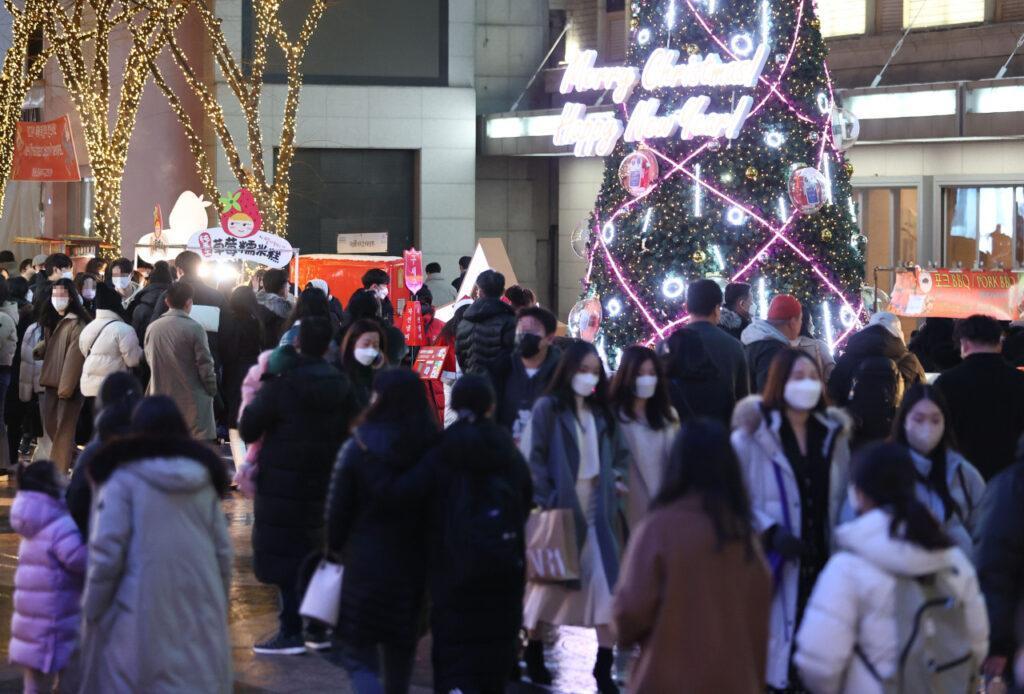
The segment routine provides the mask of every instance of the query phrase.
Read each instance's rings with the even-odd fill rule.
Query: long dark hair
[[[611,383],[610,394],[610,406],[615,415],[624,421],[635,421],[634,403],[635,399],[634,385],[643,364],[649,361],[653,364],[658,380],[654,395],[645,402],[645,413],[649,426],[656,430],[661,430],[668,424],[677,421],[672,409],[664,370],[654,351],[649,348],[634,344],[624,351],[617,371]]]
[[[296,322],[308,317],[319,317],[330,318],[330,307],[328,298],[322,291],[314,287],[309,287],[301,292],[286,324],[285,331],[294,326]]]
[[[62,287],[68,292],[69,302],[65,315],[72,314],[84,322],[89,322],[92,318],[82,304],[77,288],[72,280],[66,278],[62,278],[51,284],[47,293],[46,302],[41,306],[40,323],[47,331],[53,331],[62,318],[53,306],[51,301],[53,289],[57,287]]]
[[[426,390],[417,374],[407,368],[384,369],[376,374],[373,385],[374,401],[363,414],[361,423],[398,425],[401,429],[401,435],[395,438],[392,450],[408,454],[425,451],[440,431],[434,407],[427,401]]]
[[[719,550],[731,542],[741,542],[748,549],[748,556],[753,556],[753,530],[751,504],[739,464],[731,444],[728,431],[722,423],[704,417],[686,422],[676,437],[661,488],[652,503],[652,509],[665,506],[686,495],[695,494],[701,496],[703,509],[711,521],[715,531]]]
[[[812,365],[820,380],[824,380],[815,361],[809,355],[802,351],[789,348],[785,348],[776,354],[771,363],[767,376],[763,393],[763,404],[766,409],[784,411],[787,407],[784,394],[786,385],[798,360],[805,359]],[[813,410],[819,412],[825,410],[827,403],[827,399],[823,382],[821,398]]]
[[[929,510],[916,498],[916,471],[909,452],[904,446],[889,442],[869,444],[857,454],[852,463],[851,480],[857,489],[876,505],[891,513],[890,535],[895,538],[901,538],[928,550],[937,550],[952,547],[953,543]]]
[[[581,340],[574,340],[564,347],[560,360],[545,393],[555,399],[558,408],[576,413],[576,396],[572,388],[572,380],[579,370],[582,363],[587,356],[592,355],[600,359],[598,352],[592,344]],[[598,374],[599,380],[595,391],[585,399],[595,414],[606,416],[610,424],[614,420],[608,407],[608,380],[602,364]]]
[[[912,409],[923,400],[931,401],[941,412],[943,419],[943,436],[938,445],[926,457],[932,462],[928,477],[918,476],[926,485],[938,495],[944,506],[947,520],[955,514],[963,521],[965,513],[952,497],[947,478],[947,450],[956,450],[955,438],[949,406],[942,392],[933,386],[919,383],[914,385],[906,394],[894,420],[891,439],[910,450],[911,447],[905,431],[906,423]]]
[[[361,319],[353,323],[347,330],[342,339],[339,355],[340,363],[343,370],[350,373],[356,366],[361,366],[355,359],[353,354],[358,337],[366,333],[375,333],[379,336],[380,348],[379,365],[387,365],[387,347],[386,334],[381,324],[374,320],[368,319]]]

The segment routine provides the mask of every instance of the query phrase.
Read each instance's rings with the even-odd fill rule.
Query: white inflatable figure
[[[185,191],[178,198],[169,216],[169,234],[166,235],[171,243],[184,243],[196,232],[208,228],[209,224],[209,217],[206,209],[212,205],[211,201],[204,201],[201,195],[199,196],[190,191]]]

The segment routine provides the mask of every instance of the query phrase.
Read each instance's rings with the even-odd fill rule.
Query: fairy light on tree
[[[808,309],[823,313],[822,335],[844,336],[860,319],[860,292],[864,268],[863,245],[849,242],[860,233],[848,209],[851,170],[843,152],[852,142],[837,142],[831,126],[835,108],[832,85],[825,66],[826,49],[812,0],[733,0],[725,16],[706,0],[636,0],[633,5],[632,30],[649,30],[629,47],[626,67],[590,68],[601,73],[573,72],[574,93],[588,83],[602,85],[588,96],[572,93],[562,117],[566,134],[606,90],[612,90],[617,109],[601,132],[603,146],[618,134],[607,164],[593,219],[584,297],[620,297],[621,313],[601,328],[608,348],[665,338],[686,320],[685,307],[679,303],[680,279],[712,276],[757,283],[759,308],[766,308],[771,293],[792,292]],[[627,158],[642,154],[657,166],[643,168]],[[614,244],[601,237],[601,229],[614,221]],[[594,151],[593,143],[576,139],[577,151]],[[707,72],[701,65],[720,60],[723,69]],[[652,219],[645,213],[655,206],[659,212]],[[574,129],[585,140],[586,129]]]

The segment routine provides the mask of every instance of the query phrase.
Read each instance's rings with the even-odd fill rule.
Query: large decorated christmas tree
[[[577,156],[605,156],[605,174],[594,212],[574,233],[573,248],[588,260],[583,297],[570,320],[586,336],[595,336],[614,364],[619,351],[630,343],[654,343],[686,323],[685,286],[700,276],[751,283],[760,311],[775,293],[793,293],[813,316],[818,335],[837,347],[860,322],[864,251],[850,185],[852,169],[842,153],[854,143],[859,129],[855,117],[837,106],[813,0],[635,0],[626,66],[595,67],[596,53],[584,50],[569,64],[560,89],[571,101],[565,106],[554,142],[574,146]],[[594,107],[599,97],[614,109]]]

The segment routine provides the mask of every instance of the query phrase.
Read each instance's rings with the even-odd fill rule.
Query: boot
[[[599,648],[593,673],[596,681],[598,690],[600,694],[619,694],[619,689],[612,675],[612,670],[614,663],[613,649],[609,648]]]
[[[529,640],[524,655],[527,670],[527,674],[532,683],[536,685],[547,686],[551,685],[553,680],[552,676],[545,664],[544,659],[543,643],[538,640]]]

